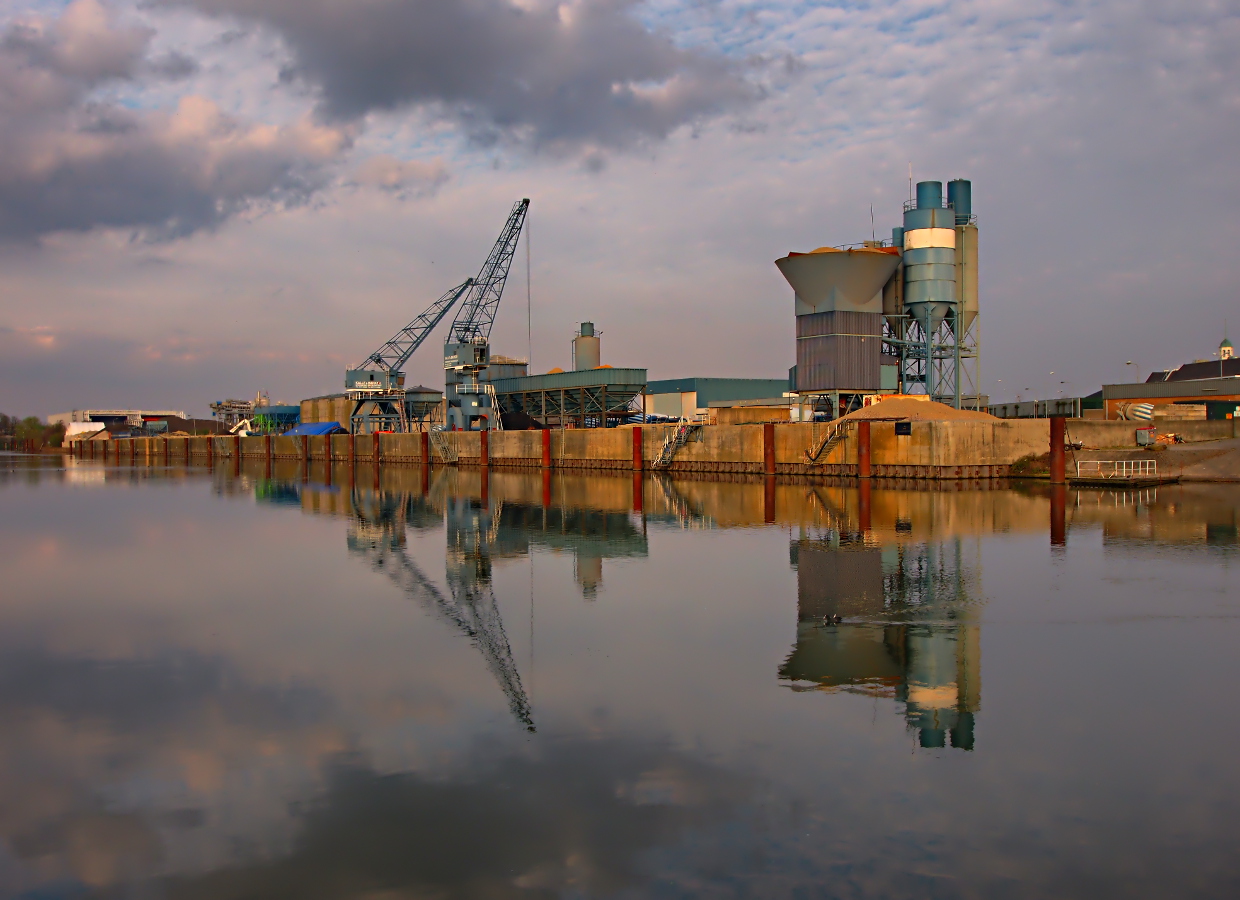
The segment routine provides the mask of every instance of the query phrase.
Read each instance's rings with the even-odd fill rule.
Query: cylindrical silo
[[[955,224],[958,226],[967,224],[972,217],[971,202],[971,181],[963,179],[955,179],[948,183],[948,205],[952,207],[955,215]]]
[[[600,339],[596,336],[593,323],[583,321],[580,325],[579,334],[573,338],[573,356],[575,371],[598,368],[601,364]]]
[[[948,183],[948,205],[953,209],[956,229],[956,296],[958,321],[953,321],[952,326],[961,341],[967,335],[977,317],[978,311],[978,260],[977,229],[972,216],[971,181],[963,179],[955,179]]]
[[[900,318],[904,313],[904,277],[902,267],[898,267],[893,273],[883,288],[883,313],[893,334],[902,337],[903,333],[900,327],[901,322]],[[904,241],[904,228],[895,226],[892,230],[892,246],[902,254]]]
[[[922,182],[917,185],[917,206],[904,212],[904,247],[903,262],[905,286],[904,304],[910,315],[921,323],[927,334],[932,334],[943,320],[953,312],[957,300],[956,283],[956,232],[954,211],[942,206],[942,182]]]

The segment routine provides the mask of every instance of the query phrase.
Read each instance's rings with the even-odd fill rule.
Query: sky
[[[492,336],[492,352],[531,358],[533,372],[568,366],[576,322],[595,321],[607,365],[646,367],[650,377],[783,377],[794,360],[793,297],[772,261],[791,251],[891,235],[913,180],[971,178],[980,231],[981,386],[995,401],[1079,395],[1214,354],[1236,310],[1240,121],[1240,0],[1170,3],[1021,0],[826,2],[703,0],[75,0],[71,3],[0,0],[0,412],[40,416],[87,407],[162,408],[206,416],[210,401],[264,392],[287,402],[342,390],[344,374],[448,289],[478,271],[515,200],[531,198],[529,220]],[[406,367],[410,381],[442,385],[438,335]]]

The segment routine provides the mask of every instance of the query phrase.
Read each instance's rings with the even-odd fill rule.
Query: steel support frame
[[[636,413],[633,407],[634,400],[641,395],[643,387],[602,384],[582,387],[562,388],[496,394],[502,413],[524,412],[546,427],[606,427],[606,420],[623,419]]]
[[[908,314],[897,317],[888,317],[884,324],[884,353],[899,359],[899,392],[904,393],[926,393],[934,400],[958,408],[970,404],[969,408],[978,408],[980,404],[980,354],[978,318],[963,339],[958,340],[951,321],[945,318],[932,333],[928,334],[922,322]],[[894,328],[889,319],[897,319]]]

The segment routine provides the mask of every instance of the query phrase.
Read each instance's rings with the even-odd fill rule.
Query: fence
[[[1157,460],[1103,460],[1081,461],[1077,460],[1076,465],[1076,477],[1083,478],[1127,479],[1157,477]]]

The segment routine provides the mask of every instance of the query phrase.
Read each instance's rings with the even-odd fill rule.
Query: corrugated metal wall
[[[847,311],[836,311],[796,317],[797,337],[797,391],[824,391],[837,390],[863,392],[877,392],[881,385],[880,359],[881,351],[882,315],[878,313],[863,313]]]

